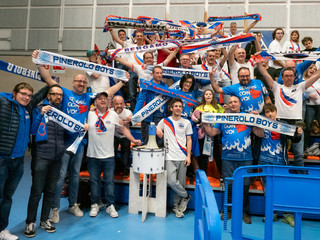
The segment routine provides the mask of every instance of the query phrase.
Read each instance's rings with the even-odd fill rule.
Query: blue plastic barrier
[[[239,168],[235,171],[233,176],[232,217],[232,224],[231,229],[232,239],[254,239],[251,237],[242,235],[242,219],[243,197],[243,182],[245,177],[266,176],[265,225],[265,239],[272,239],[273,210],[280,211],[293,212],[295,216],[295,220],[294,239],[301,239],[301,231],[302,213],[320,214],[320,168],[316,168],[281,166],[271,166],[259,165],[257,166],[243,167]],[[297,171],[302,169],[307,174],[298,174]],[[256,173],[252,173],[254,169]],[[256,172],[258,170],[261,172]]]
[[[216,200],[212,189],[209,183],[207,176],[203,170],[197,170],[196,175],[195,201],[195,214],[194,237],[195,240],[216,240],[221,239],[221,224],[219,212]]]

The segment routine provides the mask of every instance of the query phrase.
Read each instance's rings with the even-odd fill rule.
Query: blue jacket
[[[31,116],[32,110],[38,103],[44,99],[48,91],[48,87],[44,87],[36,94],[34,96],[29,104],[25,107],[19,104],[17,101],[13,100],[13,96],[12,93],[0,93],[0,157],[13,158],[20,157],[24,156],[26,148],[28,147],[31,121]]]
[[[133,115],[137,112],[142,108],[156,97],[159,95],[159,94],[152,91],[146,90],[143,89],[140,93],[134,110]],[[153,122],[153,116],[156,115],[159,117],[163,118],[166,117],[167,113],[167,103],[166,103],[152,114],[146,118],[145,119],[144,121],[147,122]],[[160,84],[162,86],[168,87],[166,84],[161,81]],[[153,81],[153,80],[154,79],[150,80]]]

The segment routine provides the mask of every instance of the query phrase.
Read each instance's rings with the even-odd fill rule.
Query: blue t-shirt
[[[263,108],[264,102],[264,97],[269,96],[269,95],[265,86],[260,80],[251,79],[250,83],[248,85],[244,86],[240,85],[240,83],[232,85],[225,87],[222,88],[225,94],[228,95],[236,96],[240,99],[241,105],[241,110],[245,112],[257,111],[261,113]]]
[[[64,96],[62,101],[61,106],[62,111],[66,113],[73,118],[84,124],[86,121],[88,113],[92,101],[92,97],[95,95],[92,93],[84,93],[80,95],[79,95],[72,91],[68,89],[62,87]]]
[[[283,146],[281,142],[280,137],[281,134],[276,132],[265,129],[264,132],[264,138],[262,138],[261,150],[260,155],[259,161],[260,161],[272,164],[281,165],[285,165]]]
[[[220,130],[222,134],[222,154],[221,159],[224,160],[242,161],[253,160],[252,156],[251,145],[251,136],[250,138],[251,130],[251,126],[235,124],[228,124],[216,123],[213,127]]]
[[[76,120],[77,120],[83,124],[86,123],[87,118],[89,109],[92,102],[93,96],[96,94],[90,93],[84,93],[80,95],[79,95],[72,91],[63,87],[62,86],[63,94],[64,94],[63,99],[61,105],[61,110]],[[78,135],[78,133],[72,133],[68,131],[67,132],[72,138],[76,138]]]

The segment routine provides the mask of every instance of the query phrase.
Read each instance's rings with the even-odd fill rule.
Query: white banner
[[[46,51],[39,50],[39,53],[37,57],[32,59],[35,64],[60,66],[80,70],[87,72],[88,71],[115,78],[120,79],[124,81],[128,81],[127,77],[126,76],[126,71],[119,69],[114,68],[82,60],[61,55]]]
[[[238,124],[254,126],[283,134],[292,136],[294,135],[296,130],[296,126],[281,122],[277,121],[258,115],[242,113],[203,113],[201,118],[203,123],[219,123],[234,124]]]
[[[153,113],[167,102],[170,98],[170,97],[163,95],[159,95],[141,109],[136,113],[132,116],[131,121],[132,125],[134,125],[142,121]],[[180,82],[181,81],[177,81],[177,82],[170,86],[169,88],[174,89],[178,87]]]
[[[82,140],[86,133],[86,131],[84,131],[84,125],[63,112],[55,108],[51,108],[47,113],[48,119],[58,124],[65,129],[71,132],[77,132],[80,134],[79,135],[75,140],[72,145],[70,145],[66,150],[75,154]]]

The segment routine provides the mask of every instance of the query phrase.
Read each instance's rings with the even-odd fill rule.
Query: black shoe
[[[251,218],[247,213],[243,213],[243,215],[242,219],[244,223],[248,224],[252,224],[252,222]]]
[[[29,238],[31,238],[35,236],[36,234],[35,230],[34,226],[35,228],[35,223],[28,223],[30,224],[26,224],[24,235]]]
[[[40,223],[40,227],[44,229],[46,229],[44,230],[50,233],[52,233],[56,231],[56,229],[51,223],[49,219],[45,221],[41,221]]]

